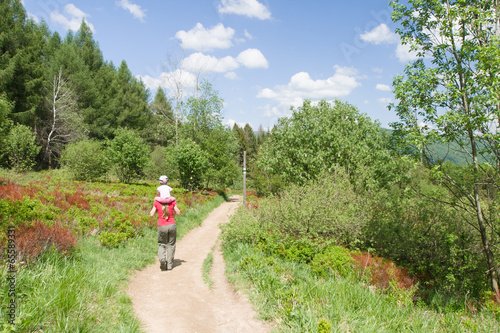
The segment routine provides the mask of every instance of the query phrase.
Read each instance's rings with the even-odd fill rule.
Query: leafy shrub
[[[40,151],[41,147],[36,144],[36,133],[26,126],[19,123],[12,128],[5,141],[5,146],[4,148],[9,160],[11,167],[19,171],[30,171],[35,164],[35,157]]]
[[[346,174],[340,168],[331,173],[322,175],[319,180],[301,186],[295,185],[290,186],[279,198],[270,198],[259,203],[255,209],[244,207],[240,208],[231,218],[230,222],[222,227],[222,239],[229,244],[234,244],[238,242],[247,242],[270,254],[279,255],[290,260],[307,263],[313,259],[315,254],[321,253],[331,245],[344,245],[350,247],[357,247],[363,238],[361,232],[363,227],[369,219],[369,200],[362,196],[356,194]]]
[[[113,248],[114,247],[118,247],[119,245],[127,240],[127,234],[123,232],[105,231],[100,234],[98,238],[102,245]]]
[[[152,152],[148,161],[145,166],[144,173],[147,178],[156,180],[159,176],[164,174],[168,175],[170,179],[177,177],[177,170],[173,166],[175,165],[172,160],[173,156],[171,150],[161,146],[155,146]]]
[[[253,245],[256,245],[258,240],[264,238],[267,233],[266,228],[261,224],[260,211],[249,209],[241,205],[231,217],[229,223],[223,224],[220,226],[221,230],[221,237],[223,242],[229,246],[235,245],[241,242]]]
[[[315,255],[316,249],[312,245],[307,242],[298,242],[300,243],[290,245],[284,249],[284,257],[288,260],[304,263],[307,263],[311,261]]]
[[[349,250],[339,246],[333,246],[328,248],[325,252],[316,254],[313,259],[309,264],[313,272],[317,274],[318,276],[325,277],[332,273],[341,275],[342,276],[346,276],[352,272],[352,266],[354,261],[350,254]]]
[[[180,180],[182,186],[190,191],[201,188],[201,184],[203,179],[203,174],[208,165],[208,160],[206,155],[199,146],[193,140],[181,140],[174,151],[174,157],[176,165],[179,171]]]
[[[130,221],[124,219],[124,214],[121,212],[114,212],[112,219],[107,219],[104,225],[108,226],[108,230],[102,231],[98,238],[102,245],[109,247],[118,247],[120,243],[124,242],[136,235],[136,232],[134,227]]]
[[[16,232],[16,244],[18,257],[18,261],[22,261],[31,262],[47,251],[53,249],[65,256],[69,255],[76,249],[77,243],[77,239],[70,229],[59,224],[56,224],[49,226],[37,220],[33,225],[25,224],[20,225]]]
[[[123,182],[130,182],[135,177],[143,173],[143,170],[149,158],[150,150],[148,146],[144,143],[141,137],[132,130],[124,129],[117,129],[115,138],[111,141],[107,151],[107,155],[109,159],[114,166],[118,177]]]
[[[332,325],[331,321],[325,318],[321,318],[318,323],[318,327],[317,332],[320,333],[328,333],[332,332]]]
[[[271,135],[259,149],[259,165],[270,174],[279,175],[286,183],[303,184],[312,179],[320,179],[322,172],[330,172],[333,166],[337,165],[349,171],[353,183],[368,187],[375,184],[386,184],[392,175],[387,167],[393,163],[385,146],[384,136],[378,123],[373,123],[369,117],[360,113],[356,107],[336,99],[332,104],[323,100],[314,105],[306,99],[300,107],[292,109],[292,116],[280,118]]]
[[[41,220],[50,221],[54,219],[54,212],[51,211],[50,208],[42,204],[39,200],[31,199],[28,197],[22,200],[14,201],[6,199],[0,199],[0,229],[6,230],[8,224],[19,225],[28,221]]]
[[[76,180],[85,181],[97,181],[103,179],[107,172],[109,167],[109,163],[104,151],[103,145],[99,142],[91,140],[83,140],[77,142],[68,144],[62,153],[61,160],[62,164],[66,166]]]
[[[366,240],[366,248],[374,249],[379,256],[389,258],[400,266],[408,268],[411,275],[417,277],[422,286],[421,295],[425,298],[433,294],[433,289],[445,295],[445,303],[461,295],[469,294],[476,299],[482,291],[488,289],[484,273],[487,269],[482,259],[483,255],[477,245],[481,242],[460,214],[441,203],[424,200],[413,196],[407,198],[398,196],[376,205],[373,210],[373,215],[365,230]],[[442,193],[442,199],[446,198],[446,194]]]

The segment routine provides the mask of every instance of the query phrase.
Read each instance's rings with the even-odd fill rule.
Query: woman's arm
[[[156,211],[157,211],[155,206],[153,204],[153,206],[149,214],[150,214],[151,218],[152,217],[155,215]]]
[[[178,207],[176,206],[175,205],[173,210],[175,215],[180,215],[180,211]]]

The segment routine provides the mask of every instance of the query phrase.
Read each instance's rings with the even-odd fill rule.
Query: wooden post
[[[246,151],[244,151],[243,154],[243,204],[246,204]]]

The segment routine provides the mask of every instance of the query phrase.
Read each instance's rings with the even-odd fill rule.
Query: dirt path
[[[236,195],[211,212],[201,226],[193,230],[177,243],[174,264],[174,268],[170,271],[160,271],[158,260],[152,265],[134,275],[128,287],[127,294],[131,297],[135,313],[143,324],[145,332],[191,333],[226,332],[230,333],[245,332],[257,333],[269,331],[269,326],[255,319],[256,315],[245,294],[241,292],[235,292],[226,279],[224,272],[225,267],[217,240],[220,231],[218,224],[227,222],[237,206],[241,198]],[[214,284],[211,291],[203,280],[202,273],[203,262],[212,249],[214,258],[211,273]]]

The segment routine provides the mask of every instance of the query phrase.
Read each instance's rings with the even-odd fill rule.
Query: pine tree
[[[19,0],[5,0],[0,3],[0,93],[5,93],[8,101],[14,105],[11,116],[14,120],[32,126],[36,126],[38,114],[42,100],[43,78],[43,46],[47,38],[47,31],[43,25],[38,26],[31,20],[27,20],[26,12]]]

